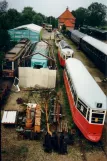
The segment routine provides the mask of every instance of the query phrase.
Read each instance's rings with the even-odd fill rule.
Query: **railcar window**
[[[77,109],[78,107],[78,109],[84,117],[86,117],[87,109],[86,105],[85,108],[83,103],[82,105],[82,101],[78,100]]]
[[[77,102],[77,95],[75,91],[74,96],[74,101],[76,105]]]
[[[100,53],[101,60],[105,61],[105,54],[101,52]]]
[[[71,90],[74,97],[74,92],[73,85],[71,85]]]
[[[91,123],[100,124],[104,123],[103,122],[104,114],[92,113]]]
[[[90,111],[88,109],[87,119],[89,122]]]
[[[68,72],[66,68],[66,72],[68,80],[69,82],[70,78],[70,77]]]
[[[12,71],[12,62],[10,61],[5,61],[3,65],[3,69],[11,69]]]
[[[17,60],[15,60],[14,63],[14,68],[17,68],[18,64],[17,65]]]
[[[70,78],[69,82],[70,84],[70,88],[72,86],[72,82]]]
[[[73,95],[75,104],[76,104],[77,100],[77,95],[74,89],[71,78],[70,81],[70,87],[72,94]]]
[[[63,55],[64,60],[65,59],[65,55]]]

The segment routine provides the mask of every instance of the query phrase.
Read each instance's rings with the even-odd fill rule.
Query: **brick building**
[[[66,29],[74,29],[75,25],[75,21],[76,19],[69,10],[67,6],[65,13],[64,11],[58,18],[58,27],[60,30],[62,26],[65,25],[66,27]]]

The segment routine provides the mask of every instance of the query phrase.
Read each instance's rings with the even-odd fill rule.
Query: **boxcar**
[[[84,36],[81,41],[80,44],[81,49],[87,54],[87,57],[88,55],[91,60],[92,58],[92,60],[105,75],[106,77],[107,75],[107,44],[94,38],[90,36]]]
[[[101,137],[105,119],[107,107],[106,96],[97,84],[93,78],[82,63],[82,62],[78,60],[73,58],[70,58],[66,60],[66,63],[63,75],[64,77],[64,81],[66,89],[69,102],[71,111],[73,118],[74,122],[80,130],[85,137],[86,138],[91,141],[93,142],[97,142],[99,141]]]
[[[71,49],[71,47],[65,42],[67,41],[61,40],[59,43],[58,51],[58,55],[59,61],[61,66],[64,67],[65,65],[65,60],[71,57],[73,57],[74,53],[73,49]]]

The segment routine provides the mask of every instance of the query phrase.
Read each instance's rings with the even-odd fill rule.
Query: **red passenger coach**
[[[74,122],[83,134],[87,139],[93,142],[97,142],[99,141],[101,137],[105,119],[107,107],[106,96],[89,73],[85,67],[82,63],[82,62],[78,60],[73,58],[70,58],[66,60],[66,63],[63,75],[64,77],[64,81],[66,89],[69,102],[71,111],[73,118]]]
[[[65,65],[65,60],[69,58],[73,57],[74,52],[71,48],[66,42],[67,41],[61,40],[59,43],[58,51],[58,55],[59,61],[61,66],[64,67]]]

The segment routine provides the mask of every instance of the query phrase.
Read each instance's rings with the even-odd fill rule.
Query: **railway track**
[[[88,151],[93,152],[97,151],[99,148],[99,152],[102,152],[107,160],[107,154],[104,148],[104,145],[101,139],[98,143],[90,142],[84,138],[84,137],[80,131],[78,130],[77,129],[78,133],[77,131],[78,135],[77,133],[78,136],[76,137],[80,138],[78,140],[78,144],[80,148],[81,156],[83,161],[87,161],[88,160],[87,155],[87,153]],[[93,158],[95,154],[94,153],[90,154],[93,155]],[[75,144],[75,139],[74,141],[74,146]]]

